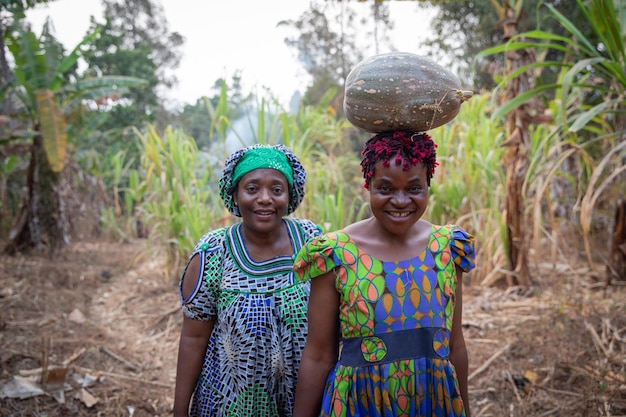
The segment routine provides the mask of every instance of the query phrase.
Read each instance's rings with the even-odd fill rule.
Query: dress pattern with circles
[[[321,416],[354,417],[359,416],[464,417],[465,413],[453,365],[447,358],[449,351],[449,336],[452,325],[457,278],[455,265],[466,273],[474,268],[474,237],[457,225],[433,226],[426,250],[414,258],[392,262],[379,260],[362,251],[343,230],[315,237],[299,252],[294,264],[295,273],[299,280],[306,282],[337,267],[336,288],[340,295],[339,321],[342,339],[362,337],[361,353],[367,364],[363,366],[345,366],[338,361],[328,377],[323,398]],[[408,331],[426,328],[433,329],[432,346],[435,355],[376,363],[388,353],[388,347],[382,339],[376,336]]]

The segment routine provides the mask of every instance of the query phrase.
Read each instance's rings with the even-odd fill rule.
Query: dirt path
[[[55,400],[53,396],[59,397],[57,390],[27,399],[0,399],[0,416],[46,415],[51,416],[82,415],[123,416],[162,416],[171,415],[180,314],[175,284],[164,282],[159,263],[147,258],[148,249],[146,241],[135,241],[130,243],[107,242],[77,243],[52,259],[45,257],[0,257],[0,295],[0,345],[1,383],[8,381],[15,375],[24,375],[25,371],[40,369],[47,359],[48,366],[68,369],[63,401]],[[91,384],[84,388],[91,397],[85,398],[81,383],[90,380]]]

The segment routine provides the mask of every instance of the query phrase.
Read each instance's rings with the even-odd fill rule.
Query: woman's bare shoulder
[[[368,228],[367,226],[369,219],[365,219],[360,221],[353,223],[343,228],[342,231],[346,234],[352,239],[358,241],[362,240],[366,236],[368,232]]]

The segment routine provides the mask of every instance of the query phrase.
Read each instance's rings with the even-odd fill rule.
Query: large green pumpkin
[[[458,78],[448,70],[427,57],[405,52],[395,52],[372,56],[358,63],[348,75],[345,84],[344,111],[348,120],[356,127],[369,132],[376,133],[400,130],[414,132],[423,132],[440,126],[450,121],[458,114],[461,103],[471,98],[473,92],[462,90]]]

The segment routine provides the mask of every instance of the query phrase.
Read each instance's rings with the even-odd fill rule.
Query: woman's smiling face
[[[234,200],[238,207],[244,223],[249,230],[264,233],[281,230],[282,219],[287,213],[289,201],[289,190],[287,180],[283,174],[276,170],[268,168],[260,168],[252,171],[242,176],[233,195]]]
[[[392,159],[389,167],[385,167],[382,162],[377,162],[374,167],[374,173],[371,179],[369,190],[370,198],[370,206],[372,213],[388,233],[395,235],[401,235],[408,232],[413,225],[423,216],[427,207],[429,193],[427,179],[427,168],[421,162],[404,172],[402,165],[396,165]]]

